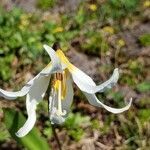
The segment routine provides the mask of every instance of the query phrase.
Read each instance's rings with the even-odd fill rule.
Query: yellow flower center
[[[61,100],[64,100],[66,96],[67,88],[66,83],[67,75],[67,73],[68,75],[67,70],[64,70],[62,74],[60,73],[56,73],[54,76],[54,80],[53,84],[54,90],[58,92],[59,90],[60,87],[61,89]]]

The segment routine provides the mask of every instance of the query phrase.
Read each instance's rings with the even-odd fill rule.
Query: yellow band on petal
[[[48,68],[52,66],[52,65],[51,61],[45,68]]]
[[[70,70],[68,71],[72,71],[71,72],[75,70],[75,68],[69,61],[62,51],[59,49],[56,51],[56,53],[61,60],[66,66],[67,64],[67,68]]]

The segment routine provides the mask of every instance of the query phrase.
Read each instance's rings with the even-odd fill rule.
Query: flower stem
[[[56,130],[55,125],[53,125],[51,124],[52,129],[54,137],[55,137],[59,150],[62,150],[59,138],[58,137]]]

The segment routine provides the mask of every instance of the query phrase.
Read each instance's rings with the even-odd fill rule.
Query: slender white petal
[[[36,119],[36,105],[41,101],[44,96],[48,86],[50,78],[50,76],[47,77],[43,76],[39,76],[34,82],[33,86],[32,87],[27,95],[26,102],[26,106],[28,117],[27,121],[25,123],[22,128],[20,128],[18,132],[15,134],[19,137],[22,137],[26,135],[33,127],[35,123]]]
[[[87,75],[83,72],[77,68],[75,67],[76,68],[72,71],[71,72],[73,80],[80,89],[85,92],[93,94],[94,93],[99,92],[103,92],[105,90],[110,88],[116,84],[118,80],[119,76],[118,68],[114,69],[113,73],[109,80],[108,80],[101,84],[97,86],[96,85],[92,79]]]
[[[26,85],[21,89],[21,90],[16,92],[6,91],[2,89],[0,89],[0,96],[5,98],[8,99],[14,99],[18,97],[21,97],[25,95],[29,92],[30,88],[30,86]]]
[[[20,128],[16,134],[16,136],[21,137],[23,137],[29,133],[29,132],[33,127],[36,121],[36,104],[32,104],[32,109],[30,109],[30,114],[28,114],[28,118],[24,125],[22,125],[24,126]],[[28,95],[27,96],[28,98]]]
[[[130,100],[128,104],[124,107],[122,108],[120,108],[116,109],[118,108],[113,108],[106,105],[99,101],[95,94],[91,94],[84,92],[83,92],[86,97],[91,105],[97,106],[98,107],[102,107],[106,109],[108,111],[115,114],[124,112],[125,111],[129,109],[131,105],[132,101],[132,98],[130,98]]]
[[[51,63],[46,66],[48,67],[46,67],[42,70],[40,74],[43,75],[48,75],[52,73],[61,72],[62,70],[61,62],[55,51],[50,47],[47,45],[43,45],[44,49],[46,50],[49,55],[51,59]]]
[[[47,76],[55,72],[60,72],[62,71],[62,67],[60,61],[60,60],[53,49],[46,45],[44,45],[44,47],[48,53],[51,59],[51,63],[48,64],[39,74],[25,85],[20,91],[14,92],[8,91],[1,89],[0,90],[0,96],[5,98],[8,99],[16,99],[17,97],[21,97],[27,94],[32,86],[34,82],[35,79],[39,77],[39,75],[45,75]]]
[[[12,99],[16,99],[17,97],[21,97],[26,95],[30,90],[33,85],[35,79],[39,77],[39,74],[36,76],[27,83],[26,84],[20,91],[13,92],[4,90],[2,89],[0,89],[0,96],[4,97],[4,98],[12,100]]]

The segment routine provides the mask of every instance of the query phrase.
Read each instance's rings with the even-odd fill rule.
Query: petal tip
[[[114,69],[114,73],[119,74],[119,70],[120,69],[116,68]]]
[[[46,49],[50,47],[46,44],[43,45],[43,47]]]
[[[115,82],[116,84],[119,78],[119,69],[117,68],[115,68],[113,74],[113,79]]]
[[[133,100],[132,96],[129,101],[130,104],[130,106]]]
[[[19,131],[15,133],[16,136],[20,138],[26,135],[22,135]]]
[[[132,96],[129,100],[128,104],[127,105],[127,109],[126,109],[127,111],[130,107],[132,103],[133,99]]]
[[[113,70],[117,71],[120,69],[116,68]]]

